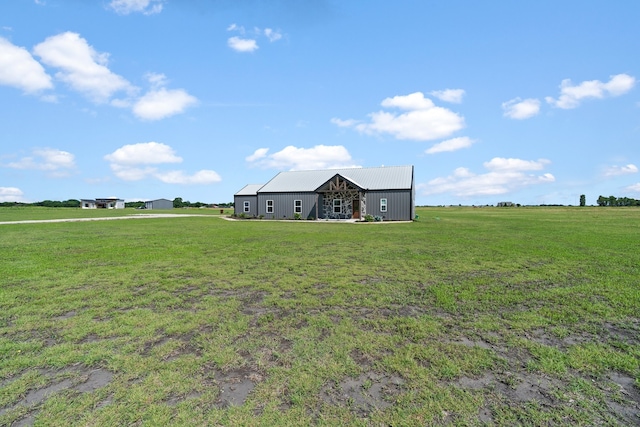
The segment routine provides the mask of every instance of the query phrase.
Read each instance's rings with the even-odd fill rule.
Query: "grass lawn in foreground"
[[[0,425],[19,423],[42,425],[409,425],[627,425],[640,423],[640,295],[639,274],[640,208],[421,208],[417,222],[352,224],[317,221],[227,221],[215,216],[91,222],[0,225]]]

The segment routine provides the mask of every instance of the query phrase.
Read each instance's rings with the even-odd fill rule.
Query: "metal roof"
[[[309,171],[295,171],[281,172],[260,188],[256,189],[254,193],[307,192],[313,192],[320,186],[337,174],[351,181],[366,190],[380,190],[411,189],[413,182],[413,166],[394,166],[392,167],[360,168],[333,169]],[[243,192],[250,186],[246,186],[235,195],[247,195]]]
[[[257,192],[262,186],[263,188],[263,184],[248,184],[240,190],[234,195],[239,196],[253,196],[257,195]]]

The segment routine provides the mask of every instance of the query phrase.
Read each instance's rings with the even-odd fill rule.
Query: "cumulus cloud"
[[[52,78],[46,72],[40,63],[36,61],[28,51],[24,48],[16,46],[4,38],[0,37],[0,85],[12,86],[30,94],[44,90],[53,88]]]
[[[509,158],[494,158],[483,164],[487,172],[480,174],[474,173],[467,168],[462,167],[455,169],[451,175],[434,179],[424,184],[418,184],[417,189],[424,195],[450,193],[455,196],[463,197],[496,195],[505,194],[524,187],[552,182],[556,180],[552,174],[548,173],[537,175],[529,172],[542,170],[550,161],[543,159],[533,161]]]
[[[227,27],[227,31],[235,32],[243,36],[243,37],[233,36],[227,39],[227,45],[232,49],[238,52],[253,52],[259,49],[258,40],[260,38],[265,38],[272,43],[277,41],[283,38],[283,35],[281,31],[270,28],[261,29],[257,27],[252,30],[250,35],[246,38],[247,32],[244,27],[234,23]]]
[[[214,170],[201,170],[192,175],[188,175],[182,171],[161,171],[158,166],[163,164],[180,163],[184,160],[176,154],[174,149],[168,145],[156,142],[148,142],[125,145],[104,157],[110,164],[112,172],[119,178],[126,181],[135,181],[150,178],[154,178],[169,184],[208,184],[218,182],[222,179]]]
[[[123,15],[127,15],[132,13],[139,12],[148,15],[159,13],[162,12],[164,0],[112,0],[108,6],[117,13]]]
[[[577,85],[573,85],[570,79],[566,79],[561,82],[560,89],[560,95],[557,100],[552,97],[546,97],[545,100],[550,104],[556,107],[564,109],[572,109],[578,107],[583,99],[592,98],[600,99],[606,96],[620,96],[630,91],[635,85],[635,77],[625,74],[612,75],[607,83],[597,80],[585,81]]]
[[[104,159],[112,163],[123,165],[154,164],[171,163],[179,163],[183,161],[182,157],[177,156],[173,148],[165,144],[156,142],[141,143],[125,145],[119,148],[112,153],[104,156]]]
[[[159,173],[155,174],[156,178],[165,183],[172,184],[209,184],[219,182],[221,181],[221,177],[214,171],[210,170],[201,170],[192,175],[188,175],[181,171],[171,171],[163,173]]]
[[[459,137],[443,141],[434,145],[425,151],[426,154],[433,154],[443,152],[450,152],[469,147],[477,141],[467,137]]]
[[[197,99],[189,94],[183,89],[168,90],[164,88],[158,88],[151,90],[136,101],[133,107],[133,113],[139,118],[146,120],[158,120],[182,113],[189,107],[197,103]]]
[[[370,135],[390,134],[397,139],[404,139],[424,141],[447,137],[465,126],[463,117],[452,111],[442,107],[435,106],[433,102],[420,92],[416,92],[405,96],[396,96],[384,99],[381,103],[382,107],[406,110],[403,113],[380,111],[369,114],[370,122],[364,123],[352,119],[346,120],[335,118],[331,122],[343,127],[352,127],[362,133]]]
[[[114,73],[107,67],[109,54],[105,53],[99,53],[83,38],[78,33],[66,32],[48,38],[43,42],[34,47],[34,53],[47,65],[61,70],[55,74],[56,78],[66,83],[73,89],[83,94],[96,103],[102,103],[107,101],[116,93],[120,91],[134,92],[135,88],[124,78]]]
[[[636,183],[636,184],[631,185],[625,188],[625,190],[637,193],[640,193],[640,183]]]
[[[268,39],[270,42],[274,42],[281,39],[282,37],[282,33],[276,30],[274,30],[270,28],[265,28],[264,30],[264,34]]]
[[[59,177],[68,176],[71,170],[75,168],[75,162],[74,155],[68,152],[51,148],[36,148],[31,151],[31,155],[22,158],[15,162],[10,162],[4,166],[16,169],[45,171],[51,177]]]
[[[540,100],[531,98],[523,100],[519,97],[503,103],[502,107],[504,111],[504,116],[509,118],[522,120],[523,119],[528,119],[540,113]]]
[[[0,187],[0,202],[28,202],[23,198],[24,194],[19,188],[13,187]]]
[[[269,150],[268,148],[259,148],[251,155],[246,157],[245,160],[248,162],[253,162],[260,159],[265,158]]]
[[[611,177],[623,175],[632,174],[638,173],[638,167],[633,164],[629,164],[624,166],[617,166],[617,165],[605,167],[602,175],[605,177]]]
[[[238,52],[252,52],[258,49],[257,41],[253,39],[246,39],[235,36],[228,38],[227,43],[230,48]]]
[[[353,167],[357,167],[353,162],[351,156],[348,151],[344,146],[332,146],[318,145],[311,148],[301,148],[292,146],[288,146],[278,152],[268,155],[268,148],[262,148],[255,151],[252,155],[247,157],[246,160],[258,167],[291,170],[306,170],[329,169]]]
[[[462,99],[466,92],[462,89],[444,89],[446,90],[434,91],[430,92],[429,94],[443,101],[453,103],[461,103]]]

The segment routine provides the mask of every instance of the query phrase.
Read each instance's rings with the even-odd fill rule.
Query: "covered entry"
[[[316,189],[316,193],[320,195],[322,199],[322,203],[317,203],[316,207],[323,210],[317,214],[317,218],[344,219],[361,219],[366,213],[366,194],[361,186],[349,179],[337,174]]]

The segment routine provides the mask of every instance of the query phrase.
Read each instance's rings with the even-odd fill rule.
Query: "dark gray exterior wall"
[[[236,213],[242,213],[243,200],[250,200],[251,204],[252,215],[258,216],[263,215],[265,219],[294,219],[294,200],[302,200],[302,211],[300,215],[303,219],[312,218],[323,218],[323,195],[309,192],[304,193],[260,193],[256,199],[250,199],[251,196],[235,196],[234,200]],[[399,220],[408,221],[414,218],[415,207],[413,201],[413,189],[401,190],[371,191],[366,192],[366,214],[383,217],[384,220]],[[266,212],[266,200],[274,200],[274,210],[272,214]],[[380,212],[380,201],[383,197],[387,199],[387,212]],[[319,209],[316,211],[316,204]]]
[[[173,201],[166,199],[157,199],[159,200],[154,200],[145,202],[145,209],[173,209]]]
[[[258,207],[257,196],[253,195],[240,196],[236,195],[234,198],[234,212],[237,216],[243,213],[246,215],[252,216],[258,216]],[[249,212],[244,212],[244,204],[245,200],[249,202]]]
[[[405,190],[370,191],[366,193],[366,214],[382,217],[385,220],[408,221],[413,219],[415,209],[413,199],[413,189]],[[387,211],[383,213],[380,209],[380,200],[385,198],[387,199]]]
[[[259,193],[257,199],[257,208],[258,216],[263,215],[267,219],[293,219],[295,214],[294,209],[294,200],[302,200],[302,211],[300,215],[302,219],[312,218],[316,218],[316,206],[317,196],[315,192],[303,192],[301,193]],[[274,208],[274,213],[267,213],[266,200],[273,200]]]

